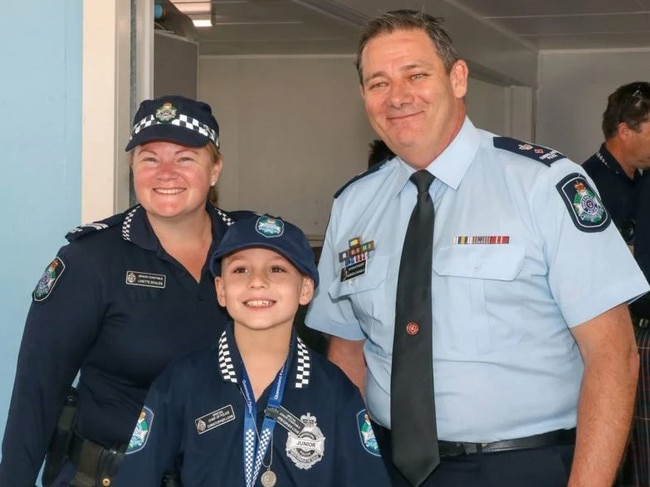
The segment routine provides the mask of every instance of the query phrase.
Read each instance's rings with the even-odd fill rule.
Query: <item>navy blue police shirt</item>
[[[16,376],[2,448],[2,462],[0,466],[0,486],[33,487],[70,386],[79,371],[77,431],[79,435],[105,447],[127,445],[151,382],[171,360],[188,352],[204,347],[219,336],[226,322],[226,315],[217,304],[213,279],[205,265],[199,282],[178,262],[165,252],[149,223],[144,209],[140,205],[96,223],[75,228],[66,237],[70,243],[61,248],[37,285],[27,318],[18,360]],[[206,205],[212,221],[212,253],[236,215]]]
[[[114,487],[160,487],[164,472],[177,472],[184,487],[245,486],[245,462],[253,469],[254,454],[244,455],[245,403],[242,380],[244,367],[234,339],[232,326],[228,326],[214,347],[188,355],[172,363],[152,385],[119,472],[113,483]],[[260,476],[269,469],[277,476],[277,487],[301,486],[336,487],[389,487],[390,483],[359,391],[338,367],[304,345],[294,331],[286,368],[286,383],[281,400],[281,408],[284,412],[273,428],[272,440],[260,467],[260,475],[248,484],[260,486]],[[264,437],[263,418],[274,385],[270,385],[256,402],[257,435],[248,430],[252,436]]]
[[[598,151],[581,165],[596,185],[603,203],[626,242],[631,244],[634,238],[636,217],[639,181],[641,176],[639,171],[635,171],[634,178],[629,178],[611,153],[607,149],[603,143]]]

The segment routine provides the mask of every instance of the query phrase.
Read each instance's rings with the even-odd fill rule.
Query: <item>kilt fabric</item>
[[[630,435],[630,440],[622,467],[621,487],[650,487],[650,327],[635,327],[636,337],[640,359],[640,369],[632,428]]]

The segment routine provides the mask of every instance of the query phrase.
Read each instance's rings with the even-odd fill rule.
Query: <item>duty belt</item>
[[[115,448],[106,448],[80,436],[75,434],[71,442],[69,453],[70,460],[75,464],[77,472],[73,480],[69,487],[108,487],[111,485],[124,454],[127,445],[121,445]]]
[[[568,430],[558,430],[536,435],[521,438],[485,443],[451,442],[452,441],[438,441],[440,457],[445,457],[476,454],[479,453],[492,453],[552,446],[575,444],[576,432],[576,428]]]

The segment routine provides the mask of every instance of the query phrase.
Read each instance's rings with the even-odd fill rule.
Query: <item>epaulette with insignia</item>
[[[120,213],[112,216],[100,221],[81,225],[74,228],[67,233],[65,237],[67,240],[71,242],[90,234],[102,230],[121,224],[124,219],[124,214]]]
[[[564,155],[553,149],[548,148],[532,144],[508,137],[493,137],[493,143],[495,148],[506,150],[532,159],[543,163],[549,166],[554,162],[565,157]]]
[[[367,170],[357,175],[350,180],[341,187],[334,195],[334,200],[350,185],[366,176],[375,172],[384,166],[389,159],[386,160],[376,164],[372,166]]]
[[[235,221],[262,216],[262,214],[254,211],[248,210],[235,210],[231,211],[228,211],[228,215]]]

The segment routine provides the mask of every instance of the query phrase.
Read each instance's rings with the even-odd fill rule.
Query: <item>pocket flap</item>
[[[434,271],[442,276],[451,276],[471,278],[489,279],[509,281],[514,279],[522,270],[525,256],[525,247],[509,244],[507,245],[458,245],[443,247],[436,253],[433,264]]]
[[[334,299],[376,288],[385,281],[387,275],[389,258],[385,256],[371,256],[366,262],[366,268],[364,273],[343,282],[339,278],[331,284],[328,291],[331,298]]]

